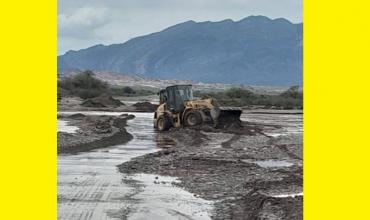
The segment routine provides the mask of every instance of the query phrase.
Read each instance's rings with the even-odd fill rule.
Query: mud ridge
[[[95,149],[107,147],[115,145],[127,143],[129,141],[134,137],[126,131],[127,121],[135,117],[132,115],[125,114],[118,116],[86,116],[80,113],[69,116],[59,116],[58,118],[68,121],[70,125],[79,127],[78,133],[72,133],[58,132],[58,154],[74,154],[80,152],[89,151]]]

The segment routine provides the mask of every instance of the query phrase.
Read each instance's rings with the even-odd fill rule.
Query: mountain
[[[121,44],[105,45],[97,45],[89,48],[76,51],[70,51],[58,57],[58,71],[63,71],[71,69],[88,69],[100,71],[110,71],[122,73],[136,74],[151,78],[189,80],[212,83],[218,82],[240,84],[269,85],[302,85],[302,23],[294,24],[284,18],[272,19],[262,16],[251,16],[239,21],[226,20],[218,22],[199,22],[189,21],[175,25],[159,32],[135,38]]]

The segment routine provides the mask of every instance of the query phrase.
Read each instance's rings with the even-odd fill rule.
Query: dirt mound
[[[149,112],[154,112],[156,109],[158,105],[153,104],[149,102],[138,102],[132,105],[135,107],[136,107],[137,110]]]
[[[73,114],[69,116],[68,117],[68,118],[73,119],[82,119],[86,117],[87,116],[81,113],[75,113],[77,114]]]
[[[98,107],[96,108],[105,107],[118,107],[125,104],[122,103],[122,102],[110,96],[106,95],[102,95],[97,97],[89,99],[88,99],[81,104],[82,106],[87,107]]]

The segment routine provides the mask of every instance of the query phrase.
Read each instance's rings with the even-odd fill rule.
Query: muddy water
[[[172,185],[177,180],[170,177],[143,174],[130,176],[119,173],[116,166],[134,157],[156,151],[161,147],[167,147],[174,144],[169,140],[162,140],[154,131],[152,125],[152,113],[132,113],[136,116],[134,120],[129,120],[127,130],[135,137],[129,143],[75,155],[58,155],[58,219],[181,219],[210,219],[209,214],[213,205],[208,201],[196,197],[190,193]],[[117,115],[121,113],[86,112],[82,114],[102,114]]]

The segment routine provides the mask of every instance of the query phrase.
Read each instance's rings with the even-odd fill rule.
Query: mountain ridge
[[[253,84],[258,85],[302,85],[302,23],[294,24],[283,18],[272,19],[262,16],[250,16],[238,21],[228,19],[216,22],[207,21],[203,22],[187,21],[167,28],[161,31],[133,38],[123,43],[107,45],[98,44],[88,48],[75,51],[69,51],[58,57],[58,69],[62,72],[69,69],[88,69],[102,71],[112,71],[120,73],[136,74],[159,79],[185,79],[202,82],[216,82]]]

